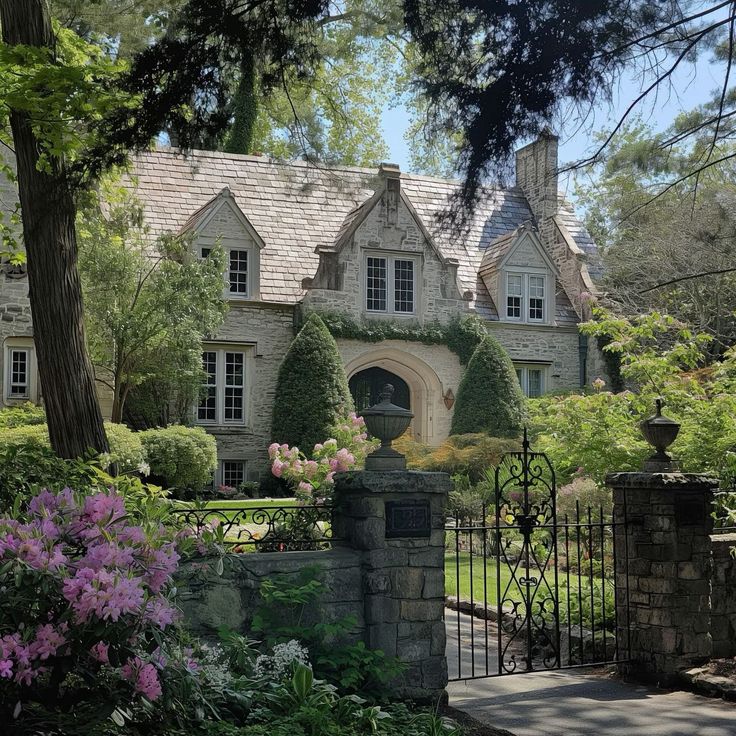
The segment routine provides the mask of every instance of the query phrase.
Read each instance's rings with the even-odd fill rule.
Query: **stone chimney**
[[[535,141],[517,151],[515,160],[516,184],[523,192],[529,203],[542,241],[554,258],[556,236],[554,230],[554,224],[551,219],[557,213],[558,205],[558,137],[546,126]]]
[[[380,163],[379,170],[379,177],[383,181],[385,193],[383,200],[384,205],[386,208],[386,224],[393,227],[397,224],[400,195],[400,168],[396,163]]]

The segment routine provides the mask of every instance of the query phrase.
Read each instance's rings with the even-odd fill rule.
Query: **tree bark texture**
[[[29,291],[40,379],[52,448],[63,458],[80,457],[91,449],[106,453],[108,445],[95,387],[93,368],[86,349],[81,284],[77,268],[76,205],[62,159],[52,158],[49,173],[37,169],[40,147],[26,113],[11,110],[10,120],[16,155],[18,184],[29,285]],[[0,0],[0,18],[3,41],[11,45],[22,44],[51,47],[54,41],[47,0]]]

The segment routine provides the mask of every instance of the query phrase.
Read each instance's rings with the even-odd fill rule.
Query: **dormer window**
[[[541,273],[537,274],[514,272],[506,272],[506,304],[505,319],[522,322],[547,322],[547,309],[546,305],[547,297],[547,276]]]
[[[367,312],[373,312],[410,315],[416,312],[417,259],[403,255],[371,254],[365,257],[365,303]]]
[[[227,261],[227,267],[225,273],[225,298],[238,298],[245,299],[249,298],[251,291],[249,280],[249,249],[229,248],[225,248]],[[202,258],[207,258],[212,250],[210,247],[201,247],[201,254]]]

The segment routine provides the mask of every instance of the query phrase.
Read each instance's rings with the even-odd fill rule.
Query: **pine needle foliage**
[[[329,438],[331,429],[339,415],[352,410],[353,404],[344,370],[336,342],[319,316],[312,314],[293,341],[280,367],[273,411],[272,438],[276,442],[298,447],[309,456],[315,445]]]
[[[511,359],[496,339],[487,334],[479,344],[469,362],[458,389],[451,431],[453,435],[483,432],[496,437],[516,437],[521,434],[525,415],[525,401]]]

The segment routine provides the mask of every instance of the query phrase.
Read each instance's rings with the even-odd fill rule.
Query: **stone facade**
[[[621,653],[627,660],[621,667],[625,674],[667,685],[677,681],[683,671],[708,659],[712,652],[711,621],[711,532],[714,524],[711,513],[716,480],[707,476],[679,473],[617,473],[608,476],[606,481],[613,491],[616,544],[617,634]]]
[[[281,164],[260,158],[200,151],[186,156],[170,149],[139,154],[129,184],[142,203],[152,238],[167,233],[190,233],[196,257],[215,244],[247,254],[247,293],[232,294],[224,287],[231,308],[223,328],[205,343],[209,350],[240,351],[246,356],[245,421],[203,425],[217,437],[220,459],[245,463],[245,477],[255,479],[264,472],[278,368],[292,338],[294,311],[338,312],[360,323],[388,320],[415,327],[447,322],[458,315],[476,314],[509,352],[520,371],[541,374],[542,391],[571,390],[602,373],[591,345],[586,362],[594,371],[585,372],[576,325],[587,316],[585,290],[592,290],[588,270],[594,262],[595,246],[557,192],[557,142],[547,135],[517,153],[517,188],[487,190],[463,238],[454,237],[438,220],[457,190],[457,183],[402,173],[395,165],[383,164],[378,171],[342,168],[322,169],[299,164]],[[446,346],[394,340],[374,343],[340,339],[339,346],[349,378],[368,368],[384,368],[409,385],[415,438],[437,446],[447,437],[463,368]],[[370,255],[413,262],[413,308],[402,312],[393,306],[394,272],[386,274],[386,311],[367,310],[367,259]],[[24,279],[0,275],[0,383],[6,383],[5,348],[9,338],[33,339]],[[524,295],[521,319],[507,320],[504,268],[545,276],[544,319],[528,320],[529,293]],[[109,412],[109,397],[101,397]]]

